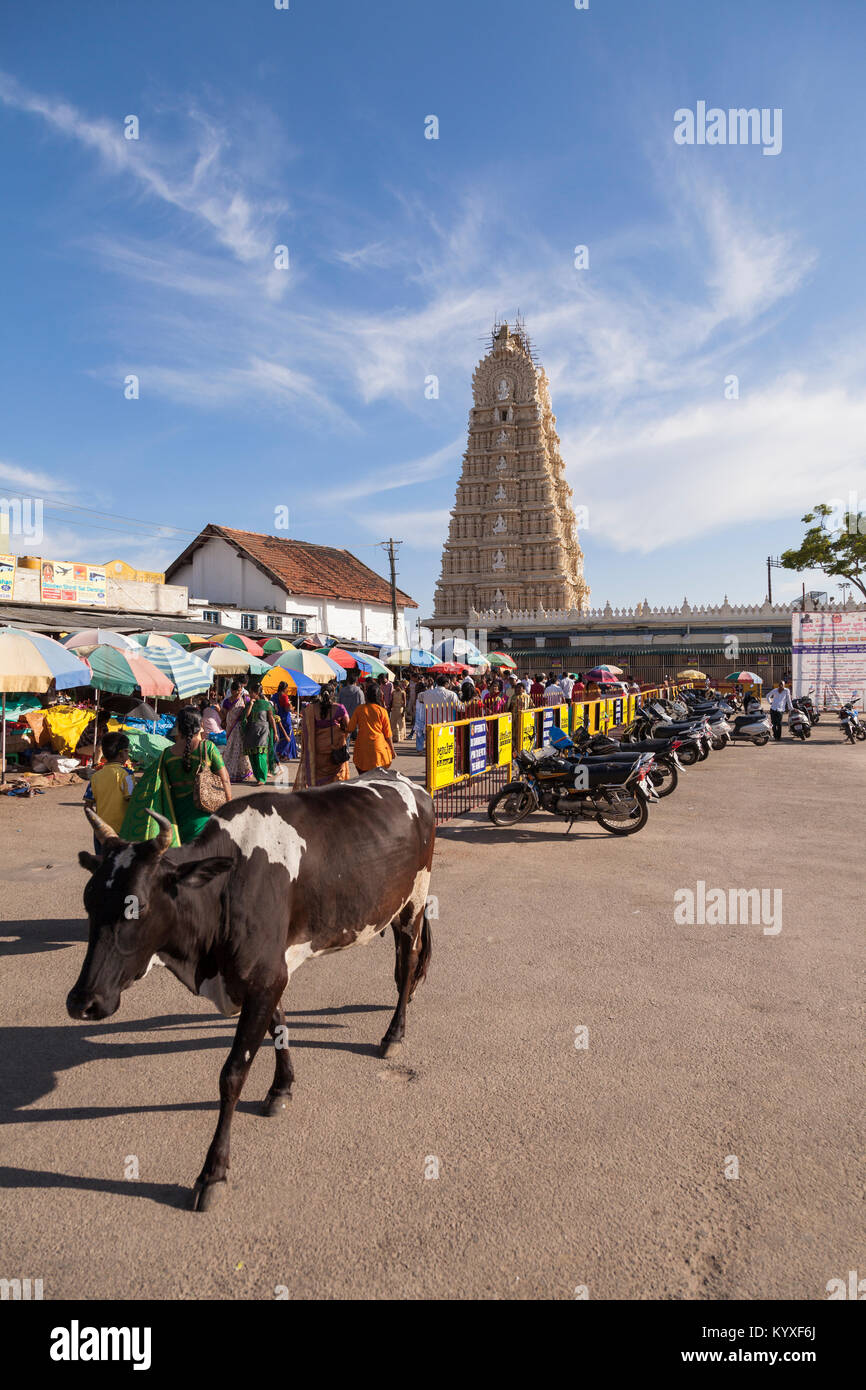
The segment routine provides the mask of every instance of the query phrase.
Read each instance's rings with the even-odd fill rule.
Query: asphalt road
[[[78,789],[58,789],[27,802],[0,797],[0,952],[0,1179],[4,1185],[0,1277],[43,1278],[45,1298],[273,1298],[277,1289],[297,1298],[573,1298],[580,1287],[593,1299],[823,1299],[827,1281],[864,1265],[862,1026],[864,785],[866,745],[844,746],[835,720],[825,719],[807,744],[732,747],[690,771],[638,836],[617,840],[591,824],[567,837],[550,816],[506,832],[475,816],[440,831],[431,890],[439,898],[431,970],[412,1007],[403,1054],[383,1063],[374,1051],[395,1003],[390,939],[306,964],[285,995],[297,1078],[293,1106],[275,1120],[256,1115],[273,1072],[269,1047],[257,1057],[234,1124],[230,1192],[206,1215],[184,1209],[216,1122],[218,1076],[234,1027],[159,968],[125,993],[119,1013],[103,1023],[73,1023],[63,1005],[84,953],[83,883],[75,852],[87,844]],[[783,929],[768,934],[761,923],[679,925],[673,895],[700,880],[710,887],[780,889]]]

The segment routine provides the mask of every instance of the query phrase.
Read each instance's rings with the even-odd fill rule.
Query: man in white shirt
[[[781,680],[775,689],[769,693],[770,715],[775,741],[781,741],[783,715],[794,707],[790,691]]]
[[[559,684],[563,691],[566,701],[570,701],[573,687],[575,682],[570,674],[566,673],[559,679]]]
[[[448,676],[439,676],[435,686],[419,691],[416,699],[415,712],[415,721],[416,751],[424,753],[426,744],[427,706],[456,706],[460,703],[457,692],[448,686]]]

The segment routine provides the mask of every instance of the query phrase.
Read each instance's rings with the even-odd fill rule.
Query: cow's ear
[[[101,866],[102,860],[95,855],[84,851],[80,851],[78,856],[79,862],[82,867],[89,870],[92,874]]]
[[[182,886],[194,888],[205,885],[215,877],[231,870],[234,866],[234,859],[227,857],[215,857],[171,868],[171,884],[175,888]]]

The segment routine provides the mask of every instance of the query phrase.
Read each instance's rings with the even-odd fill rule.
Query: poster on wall
[[[69,562],[43,560],[40,569],[40,589],[42,602],[55,603],[60,602],[88,606],[105,606],[107,586],[105,567]]]
[[[792,613],[792,681],[795,698],[813,691],[813,698],[818,706],[838,704],[840,698],[846,701],[857,690],[861,704],[866,686],[866,611],[854,612]]]
[[[2,554],[0,558],[0,600],[12,600],[14,593],[14,585],[16,561],[14,556]]]

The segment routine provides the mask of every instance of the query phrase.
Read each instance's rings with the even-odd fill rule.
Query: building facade
[[[566,483],[546,374],[534,361],[531,345],[521,324],[512,329],[506,322],[494,327],[489,351],[475,369],[466,449],[435,596],[432,627],[461,628],[470,627],[472,610],[510,611],[543,608],[584,612],[589,600],[570,487]]]
[[[309,633],[319,633],[371,644],[407,644],[406,611],[417,606],[411,597],[396,589],[397,635],[394,631],[390,583],[346,550],[210,524],[166,570],[166,579],[189,589],[190,612],[200,615],[203,624],[238,628],[244,632],[291,637]]]

